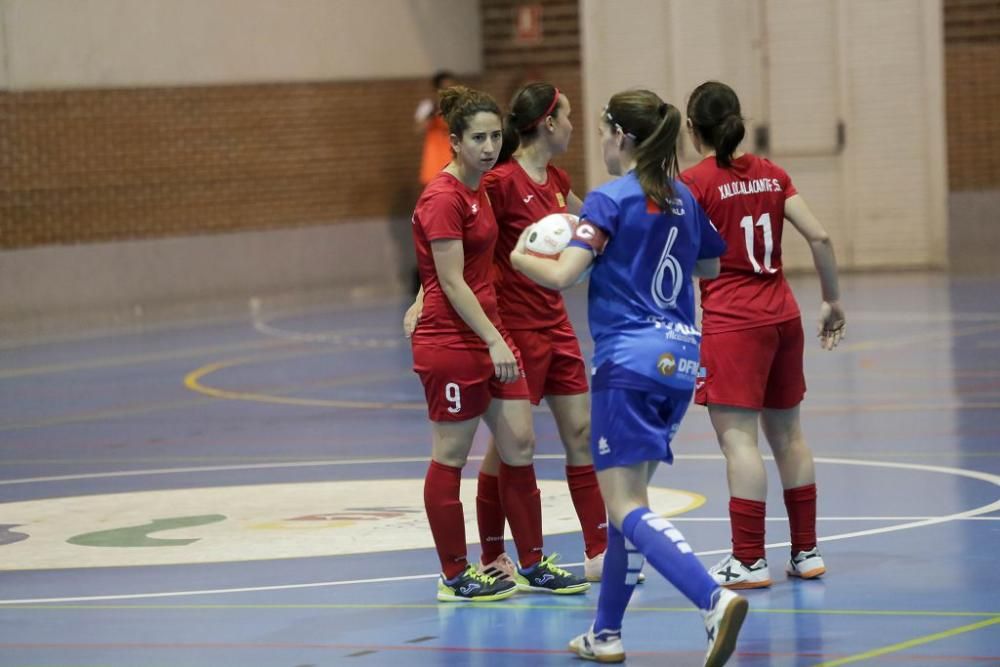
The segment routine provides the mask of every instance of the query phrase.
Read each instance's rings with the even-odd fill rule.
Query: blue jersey
[[[722,256],[726,245],[686,186],[674,180],[673,191],[665,211],[646,197],[633,170],[602,186],[587,195],[580,216],[582,225],[589,222],[609,237],[601,253],[596,256],[589,281],[589,326],[595,343],[593,389],[612,388],[693,390],[699,364],[700,331],[696,327],[692,273],[697,260]],[[593,249],[577,237],[572,245]]]

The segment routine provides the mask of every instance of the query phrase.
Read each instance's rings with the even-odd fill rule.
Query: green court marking
[[[855,655],[817,664],[813,667],[835,667],[871,659],[880,656],[901,651],[918,646],[980,629],[1000,623],[1000,615],[986,620],[945,631],[924,636]]]
[[[224,521],[228,517],[217,514],[156,519],[146,524],[82,534],[69,538],[67,542],[75,545],[101,547],[161,547],[184,546],[197,541],[201,538],[181,539],[163,539],[148,537],[152,533],[183,528],[195,527]]]

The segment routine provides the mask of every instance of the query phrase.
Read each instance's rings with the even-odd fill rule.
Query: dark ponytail
[[[649,90],[634,90],[618,93],[612,97],[604,114],[605,120],[613,126],[619,126],[625,135],[635,142],[636,175],[645,194],[659,205],[665,207],[667,198],[674,196],[673,182],[679,172],[677,145],[681,124],[681,113],[675,106],[662,101],[659,96]]]
[[[501,150],[496,164],[507,162],[525,139],[531,140],[538,135],[538,129],[547,117],[556,113],[560,92],[553,84],[539,82],[526,84],[516,92],[511,100],[510,111],[505,118]]]
[[[715,150],[717,163],[720,167],[729,168],[732,163],[732,156],[745,136],[744,120],[741,115],[739,99],[733,89],[721,82],[709,81],[698,86],[692,93],[688,101],[687,114],[695,130],[702,141]]]
[[[521,135],[517,128],[517,115],[513,113],[508,113],[505,119],[503,127],[503,138],[500,152],[498,156],[496,164],[501,164],[509,161],[520,145],[521,141]]]

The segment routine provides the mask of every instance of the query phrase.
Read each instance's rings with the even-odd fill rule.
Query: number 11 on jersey
[[[755,273],[761,273],[765,270],[770,273],[777,272],[771,265],[773,246],[773,239],[770,214],[765,212],[756,222],[756,226],[761,227],[763,231],[764,248],[763,269],[755,256],[755,247],[754,222],[752,216],[746,216],[740,220],[740,225],[744,232],[747,255]]]

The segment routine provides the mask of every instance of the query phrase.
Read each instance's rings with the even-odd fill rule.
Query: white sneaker
[[[584,574],[587,581],[594,582],[600,582],[602,575],[604,562],[605,552],[604,551],[592,558],[585,556],[584,565]]]
[[[799,577],[805,579],[810,579],[817,578],[826,573],[825,564],[816,546],[812,549],[807,551],[801,551],[790,559],[786,565],[786,573],[791,577]]]
[[[511,558],[504,552],[495,560],[491,563],[487,564],[480,563],[478,567],[479,572],[485,575],[493,577],[499,580],[511,580],[518,584],[519,577],[517,571],[517,566]]]
[[[569,650],[581,658],[602,663],[619,663],[625,661],[625,654],[620,631],[603,630],[595,635],[592,625],[587,632],[572,639],[568,646]]]
[[[709,569],[709,573],[720,586],[735,590],[769,587],[772,583],[769,572],[767,561],[761,558],[751,565],[747,566],[730,554],[714,566]]]
[[[749,608],[748,600],[724,588],[720,588],[716,595],[712,606],[704,615],[704,621],[707,633],[708,645],[705,661],[705,667],[720,667],[725,664],[734,652],[738,635]]]
[[[604,563],[605,552],[602,552],[591,559],[585,555],[584,566],[584,575],[588,582],[601,582]],[[646,578],[644,574],[639,572],[637,584],[644,583]]]

